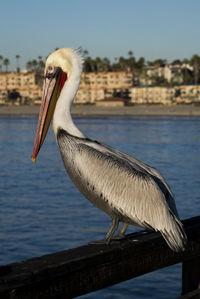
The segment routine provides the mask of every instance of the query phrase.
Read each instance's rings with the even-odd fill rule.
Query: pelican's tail
[[[171,216],[173,219],[173,223],[170,230],[167,230],[161,231],[161,233],[167,243],[172,250],[176,252],[183,251],[185,250],[186,245],[187,241],[187,237],[182,224],[180,220],[172,213],[171,212]]]

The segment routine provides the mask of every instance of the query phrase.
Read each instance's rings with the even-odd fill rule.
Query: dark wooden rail
[[[81,247],[60,252],[0,267],[0,298],[34,299],[71,298],[109,286],[144,274],[165,267],[181,262],[183,262],[183,279],[182,298],[200,298],[200,293],[198,288],[200,287],[200,217],[196,217],[183,221],[186,232],[189,240],[187,250],[180,253],[176,253],[169,249],[162,237],[157,233],[144,231],[139,233],[135,233],[120,241],[112,241],[110,245],[90,244]],[[187,297],[189,292],[197,294],[196,297]]]

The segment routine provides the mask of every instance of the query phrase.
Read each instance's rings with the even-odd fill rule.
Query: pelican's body
[[[109,241],[118,227],[119,221],[124,222],[119,234],[121,237],[125,232],[128,224],[135,225],[140,227],[153,229],[161,232],[166,241],[171,248],[176,251],[183,249],[186,242],[186,237],[181,223],[179,219],[174,200],[171,190],[162,176],[157,170],[141,162],[130,156],[97,141],[92,140],[86,137],[75,125],[72,120],[70,112],[71,105],[79,86],[80,82],[82,67],[82,58],[79,51],[73,50],[68,48],[64,48],[56,51],[48,57],[46,64],[46,80],[48,81],[44,87],[44,91],[43,95],[44,99],[41,110],[33,155],[33,159],[35,159],[46,135],[50,121],[47,116],[43,117],[44,111],[48,111],[49,107],[45,108],[46,100],[55,107],[53,119],[53,127],[64,164],[69,176],[79,190],[89,201],[109,215],[112,219],[112,225],[106,236],[106,240]],[[48,93],[52,82],[54,84],[51,92],[56,93],[56,103]],[[59,92],[56,83],[56,78],[58,78],[60,88]],[[61,67],[62,76],[58,71]]]

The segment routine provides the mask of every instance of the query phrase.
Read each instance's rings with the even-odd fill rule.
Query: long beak
[[[36,133],[33,151],[32,157],[32,161],[35,162],[39,151],[44,141],[50,125],[51,119],[52,119],[56,104],[58,98],[60,94],[61,89],[61,85],[59,84],[61,76],[61,69],[58,69],[56,75],[52,76],[51,76],[47,74],[44,80],[43,87],[42,95],[42,99],[39,116]]]

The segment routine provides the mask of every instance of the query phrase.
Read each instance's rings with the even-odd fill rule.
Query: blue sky
[[[27,61],[36,58],[40,55],[45,57],[57,47],[77,47],[81,46],[89,51],[89,54],[93,57],[97,56],[110,58],[113,62],[114,57],[127,56],[128,51],[132,50],[137,59],[142,56],[149,60],[154,60],[158,58],[168,59],[169,61],[179,58],[189,58],[194,54],[200,54],[200,0],[102,0],[31,0],[8,0],[1,2],[0,21],[0,54],[10,59],[11,63],[11,68],[16,66],[15,57],[16,53],[20,55],[20,64],[22,68]]]

